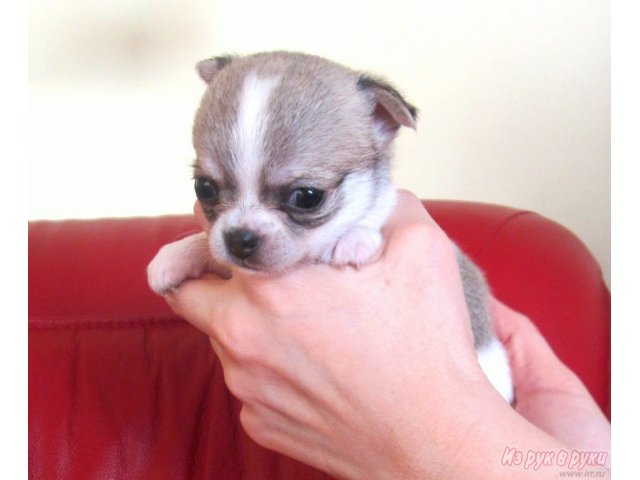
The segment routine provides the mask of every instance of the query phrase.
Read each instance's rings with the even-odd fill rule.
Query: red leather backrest
[[[329,477],[309,467],[259,447],[247,437],[238,424],[239,405],[225,388],[220,367],[205,337],[172,313],[161,299],[150,292],[146,284],[145,267],[160,246],[198,228],[187,216],[105,220],[86,221],[32,222],[29,227],[29,479],[323,479]],[[470,203],[437,201],[428,203],[429,211],[451,237],[484,269],[497,297],[531,317],[559,355],[582,379],[605,412],[609,414],[610,298],[595,260],[577,238],[561,226],[535,214],[502,207]]]

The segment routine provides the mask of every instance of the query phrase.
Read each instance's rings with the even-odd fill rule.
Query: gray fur
[[[466,301],[470,316],[472,330],[474,338],[474,347],[478,349],[489,344],[494,337],[491,320],[488,309],[489,289],[483,274],[478,268],[466,255],[456,248],[457,259],[458,263]]]
[[[363,86],[360,73],[315,56],[285,52],[273,52],[241,57],[218,57],[200,62],[196,69],[208,85],[194,120],[193,140],[198,159],[194,166],[194,174],[210,177],[221,187],[217,205],[203,205],[206,216],[212,223],[225,212],[237,206],[239,193],[239,175],[243,170],[234,141],[234,130],[238,121],[245,81],[250,75],[266,81],[274,80],[276,87],[269,93],[267,114],[263,120],[266,125],[259,149],[263,158],[258,196],[259,207],[268,210],[286,228],[272,235],[298,253],[300,260],[326,258],[337,238],[345,232],[346,226],[337,226],[331,235],[325,234],[327,244],[318,246],[311,252],[303,252],[315,230],[329,223],[350,204],[345,189],[354,175],[371,175],[370,194],[387,198],[391,187],[389,175],[390,142],[400,125],[389,113],[383,121],[393,123],[392,132],[379,139],[380,110],[394,107],[399,111],[416,111],[399,96],[380,108],[377,91],[385,89],[380,81]],[[297,185],[314,187],[326,192],[324,203],[314,212],[282,212],[283,196]],[[252,260],[256,263],[275,265],[279,261],[268,257],[283,252],[273,244],[261,250]],[[366,212],[354,212],[353,224],[362,219]],[[287,255],[288,262],[292,262],[295,256]]]
[[[249,74],[265,79],[278,78],[277,85],[270,94],[265,133],[260,149],[265,158],[261,173],[259,199],[260,205],[276,215],[284,228],[273,235],[273,246],[265,251],[260,261],[245,267],[268,270],[276,268],[278,256],[282,265],[289,253],[285,248],[295,250],[295,245],[310,242],[315,230],[329,222],[342,210],[347,208],[347,193],[340,188],[345,179],[357,172],[372,172],[373,197],[390,186],[391,143],[401,125],[416,128],[417,109],[404,100],[397,90],[384,80],[360,73],[316,56],[285,52],[271,52],[242,57],[217,57],[200,62],[196,68],[208,86],[194,120],[193,139],[198,159],[194,167],[194,174],[211,176],[220,186],[220,200],[216,206],[203,206],[208,219],[213,223],[220,214],[235,206],[238,193],[237,173],[242,169],[231,140],[238,117],[239,103],[244,82]],[[487,345],[493,338],[487,307],[488,290],[482,274],[464,254],[457,252],[476,348]],[[283,214],[279,211],[284,189],[309,184],[329,192],[326,203],[312,215]]]

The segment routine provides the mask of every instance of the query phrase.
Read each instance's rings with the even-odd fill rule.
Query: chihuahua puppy
[[[395,206],[396,192],[390,177],[391,145],[400,127],[416,128],[417,111],[387,82],[315,56],[285,52],[270,52],[241,57],[217,57],[197,63],[197,71],[207,87],[194,121],[193,142],[197,157],[194,167],[195,192],[209,223],[209,230],[164,246],[148,266],[148,281],[154,292],[161,294],[207,271],[229,276],[228,265],[271,274],[285,271],[302,262],[321,262],[340,266],[365,264],[378,250],[382,242],[381,229]],[[509,367],[504,349],[494,335],[487,309],[488,290],[482,274],[459,250],[458,257],[479,362],[488,378],[504,398],[511,401],[513,395]]]

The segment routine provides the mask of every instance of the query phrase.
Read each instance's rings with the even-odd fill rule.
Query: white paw
[[[378,230],[362,227],[354,227],[343,235],[338,241],[334,249],[331,263],[337,266],[343,266],[348,265],[359,266],[369,261],[378,250],[382,243],[382,235]]]
[[[162,247],[147,267],[148,284],[154,292],[161,295],[174,288],[178,287],[183,281],[200,276],[206,268],[209,262],[209,253],[207,249],[206,238],[199,234],[190,236]]]

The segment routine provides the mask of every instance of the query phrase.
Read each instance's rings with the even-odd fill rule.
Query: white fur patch
[[[235,171],[238,180],[241,198],[240,205],[245,206],[254,205],[257,201],[256,194],[259,190],[259,177],[262,166],[265,160],[263,153],[263,140],[268,118],[269,104],[269,98],[273,90],[279,82],[278,77],[261,78],[250,72],[245,78],[239,102],[237,123],[234,128],[234,154],[237,167]]]
[[[497,339],[493,339],[488,345],[478,350],[477,355],[478,361],[483,371],[493,386],[507,402],[511,403],[514,395],[510,369],[506,352],[502,344]]]
[[[395,196],[395,189],[389,185],[376,192],[372,171],[362,171],[353,173],[347,176],[340,187],[344,195],[342,206],[330,221],[315,230],[314,236],[310,238],[309,257],[319,259],[326,263],[331,263],[335,246],[340,238],[352,227],[362,227],[379,230],[387,218],[392,207]],[[391,202],[391,209],[387,206]]]

